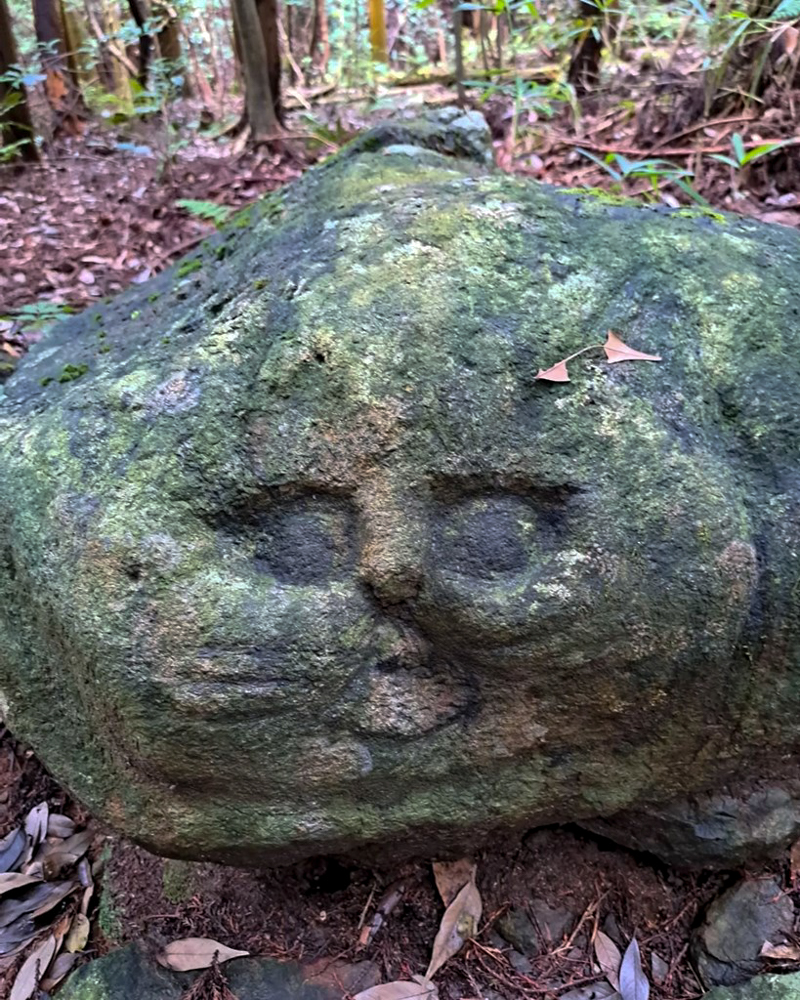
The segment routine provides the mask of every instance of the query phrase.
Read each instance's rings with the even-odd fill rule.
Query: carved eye
[[[465,575],[485,578],[498,574],[519,572],[527,567],[535,535],[537,521],[536,514],[524,500],[515,496],[503,497],[471,498],[449,508],[440,520],[437,542],[438,560],[443,567]]]
[[[305,497],[278,506],[261,516],[254,532],[255,540],[254,557],[257,570],[271,575],[281,582],[302,585],[313,585],[346,576],[353,568],[352,516],[347,502],[338,503],[335,498]]]

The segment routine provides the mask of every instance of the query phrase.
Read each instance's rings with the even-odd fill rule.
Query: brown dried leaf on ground
[[[433,947],[430,963],[424,977],[429,979],[452,957],[459,952],[467,940],[475,935],[482,912],[482,900],[474,881],[470,881],[463,887],[444,913]]]
[[[72,969],[78,959],[78,955],[67,952],[63,952],[53,962],[45,978],[43,978],[40,984],[41,991],[49,993],[56,988]]]
[[[432,866],[436,887],[446,907],[450,904],[464,885],[475,879],[476,865],[467,857],[454,862],[433,862]]]
[[[221,963],[235,958],[248,956],[249,952],[230,948],[212,939],[195,937],[182,939],[172,942],[164,947],[157,957],[158,962],[163,966],[174,971],[183,972],[209,968],[216,962]]]
[[[763,957],[777,960],[792,961],[800,961],[800,946],[789,944],[774,944],[765,940],[759,953]]]
[[[28,1000],[36,993],[39,982],[43,979],[59,945],[55,934],[50,934],[28,957],[21,967],[16,977],[9,996],[9,1000]]]
[[[78,913],[75,917],[66,938],[64,945],[67,952],[72,953],[76,953],[82,951],[86,946],[90,931],[90,923],[87,917],[83,913]]]
[[[42,881],[39,877],[15,872],[0,873],[0,896],[36,882]]]
[[[415,976],[413,981],[396,981],[382,984],[375,986],[356,994],[353,1000],[437,1000],[438,996],[436,986],[423,976]]]
[[[601,930],[597,929],[593,943],[595,955],[599,966],[614,991],[619,989],[619,973],[622,962],[622,956],[620,950],[611,938]]]

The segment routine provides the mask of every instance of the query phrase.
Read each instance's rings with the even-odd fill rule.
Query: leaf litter
[[[0,845],[0,859],[7,870],[0,874],[0,961],[8,961],[27,950],[27,954],[14,979],[8,1000],[26,1000],[35,995],[44,981],[55,985],[65,976],[88,941],[90,926],[87,916],[77,910],[77,894],[82,888],[85,894],[94,886],[87,864],[80,877],[77,870],[93,840],[91,829],[76,831],[76,822],[63,814],[51,814],[47,801],[42,801],[29,810],[23,823],[10,831]],[[70,957],[57,963],[62,956],[62,944]],[[57,866],[47,865],[51,858],[59,858]]]

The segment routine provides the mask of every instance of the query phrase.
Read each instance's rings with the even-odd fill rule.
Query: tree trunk
[[[169,75],[180,74],[182,78],[181,93],[182,97],[190,97],[192,92],[188,76],[188,70],[183,55],[180,33],[180,20],[176,10],[171,6],[158,3],[153,3],[153,14],[158,20],[160,25],[157,35],[159,51],[161,58],[169,63]]]
[[[245,84],[245,113],[254,141],[262,141],[276,138],[280,131],[280,124],[275,111],[267,62],[267,50],[257,7],[257,0],[232,0],[236,23],[238,41],[241,49],[242,65]],[[265,1],[275,9],[274,0]]]
[[[368,0],[371,57],[373,62],[387,64],[386,28],[386,22],[384,0]]]
[[[128,4],[131,15],[139,30],[138,57],[138,68],[137,81],[142,88],[146,89],[148,83],[149,69],[153,45],[153,38],[145,29],[149,13],[146,0],[128,0]]]
[[[577,44],[572,56],[568,72],[568,81],[573,85],[578,96],[583,96],[595,88],[599,82],[601,57],[604,44],[610,43],[616,34],[617,18],[606,20],[605,33],[600,33],[603,26],[603,15],[599,13],[598,8],[591,0],[579,0],[578,16],[585,26],[583,33],[579,35]]]
[[[466,103],[466,96],[464,84],[463,41],[462,34],[463,26],[463,12],[458,4],[456,4],[453,11],[453,20],[455,67],[457,94],[457,98],[459,106],[464,107]]]
[[[82,127],[79,112],[83,107],[82,99],[70,76],[67,58],[64,28],[61,19],[58,0],[33,0],[33,11],[36,36],[41,48],[42,65],[45,76],[45,92],[54,116],[54,135],[64,131],[73,135],[80,134]]]
[[[60,11],[65,40],[67,65],[74,86],[79,92],[83,93],[83,88],[93,82],[93,73],[88,57],[84,24],[73,9],[68,8],[64,0],[60,0]]]
[[[38,162],[39,156],[34,140],[34,132],[27,97],[27,91],[23,84],[14,87],[1,79],[12,66],[19,63],[10,12],[6,0],[0,0],[0,109],[0,140],[4,146],[21,143],[18,149],[20,156],[29,162]]]
[[[281,98],[281,56],[279,40],[278,23],[279,15],[278,11],[277,0],[255,0],[255,6],[265,51],[267,72],[274,116],[278,123],[283,122],[283,112]]]
[[[326,0],[314,0],[314,9],[311,39],[309,49],[309,53],[313,67],[319,74],[324,76],[327,72],[327,68],[330,55],[330,46]]]

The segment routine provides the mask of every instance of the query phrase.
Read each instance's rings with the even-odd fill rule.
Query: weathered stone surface
[[[787,229],[602,202],[493,173],[481,163],[435,151],[462,148],[444,125],[365,139],[260,206],[246,228],[233,227],[188,262],[54,329],[7,382],[0,410],[0,683],[10,725],[93,810],[159,852],[251,865],[378,845],[384,858],[461,846],[495,828],[607,816],[722,785],[728,778],[795,780],[800,714],[797,583],[800,578],[800,237]],[[608,365],[598,351],[571,363],[571,384],[536,382],[536,371],[603,337],[608,329],[664,362]],[[456,127],[476,135],[474,118]]]
[[[704,1000],[800,1000],[800,972],[783,975],[774,974],[758,976],[743,984],[729,987],[717,987],[705,994]]]
[[[768,785],[740,789],[738,795],[731,792],[708,792],[678,800],[666,806],[619,813],[607,819],[596,819],[581,824],[596,833],[637,850],[650,852],[677,866],[730,867],[748,860],[766,859],[774,855],[776,847],[796,839],[800,826],[800,782],[787,780],[780,786]]]
[[[140,945],[128,945],[82,967],[72,975],[58,993],[61,1000],[179,1000],[202,973],[176,973],[162,968]],[[278,963],[270,959],[235,959],[221,966],[229,987],[239,1000],[341,1000],[343,988],[354,994],[379,982],[378,968],[370,961],[348,966],[329,962],[339,977],[337,982],[332,978],[309,977],[308,971],[292,963]]]
[[[732,985],[746,981],[761,970],[763,963],[759,953],[765,941],[782,945],[794,929],[794,908],[791,898],[785,894],[777,879],[741,881],[725,892],[711,904],[700,927],[693,934],[692,951],[696,966],[706,987],[718,985]]]

